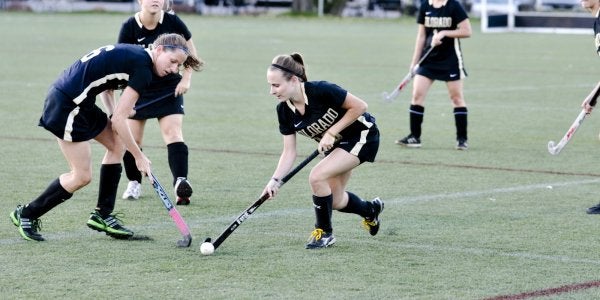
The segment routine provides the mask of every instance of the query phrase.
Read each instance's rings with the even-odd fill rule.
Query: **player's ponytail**
[[[307,77],[304,65],[303,59],[300,53],[293,53],[289,55],[279,55],[274,58],[271,65],[270,69],[278,69],[284,73],[284,77],[288,80],[290,80],[292,76],[298,77],[301,81],[305,82],[307,81]]]

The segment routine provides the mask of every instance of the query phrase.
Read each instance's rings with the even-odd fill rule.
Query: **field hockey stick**
[[[245,220],[249,218],[252,213],[257,209],[269,198],[269,194],[265,193],[257,200],[240,214],[221,234],[213,243],[214,249],[216,249],[224,242],[226,238],[234,232]],[[285,176],[281,180],[280,187],[288,181],[297,173],[309,163],[316,157],[317,157],[320,151],[316,150],[312,153],[300,163],[291,171]],[[211,238],[208,238],[204,241],[209,243],[211,242]]]
[[[132,108],[136,111],[151,105],[160,101],[164,100],[164,99],[174,95],[174,92],[170,92],[170,93],[164,95],[157,98],[144,103],[139,104],[141,105],[134,106],[134,108]]]
[[[177,226],[180,232],[183,236],[183,239],[177,241],[177,247],[189,247],[192,242],[192,237],[188,226],[183,219],[169,198],[165,190],[154,175],[150,173],[149,175],[152,180],[152,185],[162,202],[164,206],[167,210],[169,214]]]
[[[431,47],[421,58],[418,62],[413,69],[410,70],[395,89],[390,93],[383,91],[382,96],[383,100],[388,103],[392,102],[399,94],[402,89],[410,82],[415,75],[416,70],[418,67],[432,51],[435,48]]]
[[[550,154],[555,155],[559,154],[561,151],[571,139],[588,114],[584,108],[579,114],[568,130],[557,145],[554,141],[548,141],[548,150]],[[590,106],[595,106],[598,98],[600,94],[600,81],[596,86],[586,98],[583,103],[589,103]]]

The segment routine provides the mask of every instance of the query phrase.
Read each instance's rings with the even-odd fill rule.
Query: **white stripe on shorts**
[[[362,148],[366,143],[366,138],[369,132],[369,129],[365,129],[367,130],[362,130],[360,134],[360,139],[355,145],[350,152],[352,154],[356,156],[358,156],[359,153]]]
[[[72,142],[72,138],[71,134],[73,130],[73,125],[75,116],[79,113],[80,108],[81,107],[77,106],[69,113],[65,126],[64,131],[63,140],[67,141]]]

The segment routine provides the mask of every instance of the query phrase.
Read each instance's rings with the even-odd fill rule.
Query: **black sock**
[[[410,129],[412,137],[413,136],[417,138],[421,138],[421,126],[423,122],[425,108],[423,106],[417,105],[411,105],[409,109]]]
[[[316,219],[315,228],[319,228],[328,233],[332,233],[332,225],[331,220],[332,216],[333,196],[331,195],[321,197],[313,195],[313,201]]]
[[[466,107],[457,107],[455,108],[454,109],[454,113],[456,129],[457,140],[467,140],[467,125],[468,111]]]
[[[122,168],[121,164],[101,164],[100,174],[99,191],[96,209],[103,218],[106,218],[114,209],[118,185],[121,176]]]
[[[347,206],[339,210],[340,212],[351,213],[357,214],[364,218],[368,218],[373,216],[374,212],[373,206],[371,202],[364,201],[356,195],[352,193],[347,191],[348,197],[348,201]]]
[[[140,183],[141,183],[142,179],[142,175],[140,171],[137,169],[137,165],[136,165],[134,156],[128,151],[126,151],[123,158],[123,163],[126,174],[127,177],[129,181],[136,181]]]
[[[168,160],[169,164],[173,177],[173,184],[174,186],[178,177],[188,177],[188,149],[187,145],[183,142],[175,142],[167,145],[168,155]]]
[[[58,178],[53,181],[50,184],[42,194],[37,198],[25,206],[22,211],[22,217],[26,218],[35,219],[40,217],[61,203],[72,197],[72,194],[65,190],[60,183]]]

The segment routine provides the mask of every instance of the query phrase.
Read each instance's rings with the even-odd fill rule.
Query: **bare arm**
[[[445,37],[456,38],[467,38],[471,36],[472,32],[471,25],[469,19],[465,19],[457,25],[457,28],[453,30],[443,30],[439,31],[433,36],[432,41],[432,46],[436,46],[442,43],[442,39]]]
[[[280,156],[278,164],[272,176],[268,183],[263,191],[263,194],[269,194],[271,200],[276,195],[281,184],[281,179],[291,170],[297,155],[296,144],[296,137],[295,133],[290,135],[283,135],[283,150]]]
[[[191,68],[185,68],[182,73],[182,79],[177,86],[175,90],[175,96],[177,96],[181,95],[185,93],[190,89],[191,85],[191,79],[193,71]],[[193,42],[192,38],[190,38],[186,43],[186,45],[189,51],[189,54],[195,57],[199,57],[197,55],[197,51]]]
[[[420,24],[419,23],[417,33],[414,50],[410,68],[411,72],[415,67],[418,61],[419,61],[425,45],[426,38],[426,34],[424,25]]]
[[[107,113],[109,116],[113,114],[115,105],[114,90],[107,90],[100,93],[100,98],[105,108]]]
[[[121,96],[115,108],[111,119],[113,128],[114,131],[124,144],[128,151],[134,156],[138,170],[146,174],[151,173],[150,162],[147,157],[143,153],[135,141],[127,121],[133,110],[134,105],[139,97],[139,93],[130,87],[126,87]]]
[[[326,131],[319,143],[319,148],[318,148],[321,152],[330,150],[335,142],[337,136],[340,132],[358,119],[363,113],[367,111],[368,106],[366,102],[359,98],[348,92],[344,101],[341,107],[347,110],[343,117]]]

